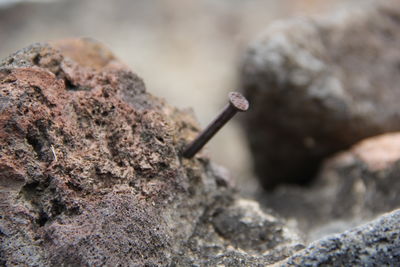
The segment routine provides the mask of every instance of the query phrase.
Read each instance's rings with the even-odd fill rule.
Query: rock
[[[393,212],[365,225],[334,236],[325,235],[350,229],[355,225],[368,221],[382,213],[399,207],[397,174],[400,170],[400,132],[368,139],[326,162],[313,187],[284,186],[267,195],[263,193],[261,205],[256,201],[242,198],[235,194],[234,184],[227,171],[213,163],[202,153],[190,161],[179,156],[183,147],[197,134],[198,126],[190,114],[176,109],[146,92],[144,82],[113,56],[111,52],[93,40],[81,39],[53,43],[49,45],[35,44],[14,54],[0,62],[0,265],[9,266],[218,266],[315,265],[327,263],[333,265],[393,265],[399,261],[398,226],[400,211]],[[316,241],[306,247],[303,238]],[[296,223],[303,232],[298,233]]]
[[[277,212],[288,220],[297,222],[300,230],[306,235],[308,240],[316,240],[328,234],[339,233],[366,222],[384,213],[400,208],[400,182],[398,178],[400,171],[400,133],[393,133],[367,139],[357,144],[350,150],[339,154],[326,161],[315,183],[309,188],[294,186],[283,186],[267,195],[263,193],[261,202]]]
[[[242,201],[234,194],[230,179],[204,155],[200,154],[192,160],[181,159],[181,149],[197,134],[198,126],[191,115],[176,109],[146,92],[143,81],[120,62],[105,48],[92,40],[66,40],[50,45],[36,44],[17,52],[0,63],[0,265],[13,266],[163,266],[181,262],[190,262],[194,265],[212,261],[240,262],[246,264],[255,261],[262,264],[279,260],[299,249],[300,239],[279,219],[262,211],[256,205],[245,202],[246,210]],[[214,240],[199,235],[199,229],[210,229],[210,236],[219,240],[218,254],[213,250]],[[245,235],[257,236],[262,230],[269,234],[249,242],[244,239]],[[237,229],[226,232],[222,226],[227,223],[237,225]],[[203,239],[197,250],[190,246],[191,242]],[[234,238],[238,232],[241,238]]]
[[[281,183],[308,183],[316,173],[323,159],[367,137],[387,132],[400,130],[400,109],[398,103],[400,96],[399,84],[400,40],[400,7],[397,0],[375,2],[372,6],[339,14],[331,18],[299,19],[277,23],[270,27],[251,47],[245,57],[243,65],[242,78],[244,94],[248,97],[252,107],[247,116],[245,124],[254,158],[255,169],[264,187],[270,189]]]
[[[400,209],[379,218],[374,221],[341,234],[330,236],[317,241],[311,244],[305,249],[299,252],[282,262],[277,263],[273,266],[368,266],[397,266],[400,261],[400,244],[399,240],[400,230],[399,222],[400,218]]]
[[[188,241],[185,248],[182,252],[182,256],[176,258],[175,264],[178,266],[192,266],[198,264],[201,266],[264,266],[286,258],[304,247],[303,242],[296,231],[287,226],[285,221],[276,216],[272,215],[270,210],[263,210],[257,202],[246,199],[237,199],[223,208],[214,206],[206,212],[197,226],[193,234]]]

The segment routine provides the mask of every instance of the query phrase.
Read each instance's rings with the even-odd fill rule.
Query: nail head
[[[229,95],[229,101],[232,106],[237,110],[241,112],[247,111],[249,107],[249,103],[245,97],[241,94],[237,92],[230,92]]]

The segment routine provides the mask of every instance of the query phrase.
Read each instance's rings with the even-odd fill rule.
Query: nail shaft
[[[230,120],[237,112],[243,112],[247,110],[249,105],[247,99],[239,93],[235,92],[231,92],[229,95],[229,102],[222,111],[205,129],[201,134],[186,147],[183,153],[183,157],[188,158],[192,158],[198,151],[202,149],[205,144]]]

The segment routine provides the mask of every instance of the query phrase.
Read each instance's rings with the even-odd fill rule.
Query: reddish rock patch
[[[199,202],[207,203],[206,194],[200,193],[205,189],[204,178],[217,188],[213,176],[201,177],[207,165],[194,161],[181,162],[179,152],[185,140],[185,129],[196,128],[193,119],[146,93],[143,81],[116,60],[111,53],[93,42],[80,40],[57,45],[62,49],[67,49],[66,55],[47,45],[34,45],[16,53],[1,63],[0,68],[0,178],[2,207],[1,214],[2,258],[12,265],[30,264],[43,266],[64,264],[97,266],[103,264],[111,266],[139,264],[163,264],[167,256],[177,249],[179,242],[171,244],[170,239],[180,239],[191,233],[192,224],[203,211],[204,207],[193,208]],[[173,232],[165,218],[173,218],[177,208],[182,218],[182,231]],[[182,203],[181,198],[194,197]]]
[[[297,234],[286,227],[283,221],[264,214],[253,201],[236,202],[229,178],[223,170],[213,164],[201,153],[191,160],[180,158],[181,150],[197,133],[197,126],[191,115],[169,106],[146,92],[143,81],[112,56],[111,52],[91,40],[71,40],[53,45],[33,45],[14,54],[0,64],[0,265],[21,266],[141,266],[234,265],[239,262],[262,265],[287,257],[291,252],[299,249]],[[257,242],[247,242],[245,238],[236,239],[221,230],[224,224],[240,225],[240,236],[261,236]],[[262,231],[268,231],[268,238]],[[267,256],[262,253],[269,249]]]

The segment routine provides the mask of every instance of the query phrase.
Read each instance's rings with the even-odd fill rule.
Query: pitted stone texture
[[[146,93],[143,81],[120,63],[103,48],[96,50],[100,45],[88,40],[77,40],[58,47],[68,47],[68,57],[48,45],[33,45],[12,55],[0,64],[0,128],[1,234],[1,259],[6,265],[43,266],[110,266],[161,265],[169,262],[171,255],[179,249],[179,241],[187,239],[193,230],[193,224],[203,213],[207,203],[211,203],[214,194],[219,194],[213,174],[209,169],[207,160],[180,162],[179,152],[186,140],[185,135],[198,126],[191,117],[167,105],[162,101]],[[85,65],[74,60],[77,55],[85,60]]]
[[[198,125],[190,114],[179,111],[147,93],[143,81],[112,56],[111,52],[96,42],[85,39],[64,41],[51,45],[35,44],[14,54],[0,63],[0,266],[162,266],[174,264],[176,258],[187,248],[186,244],[196,233],[197,228],[210,225],[202,219],[207,217],[209,210],[224,209],[232,204],[235,198],[231,188],[232,183],[225,171],[211,163],[206,157],[200,155],[193,160],[182,159],[180,155],[183,148],[198,131]],[[233,240],[222,245],[222,251],[230,263],[239,259],[234,255],[242,255],[239,261],[250,264],[252,259],[265,263],[261,256],[247,257],[255,249],[249,244],[244,248],[232,248]],[[210,261],[217,256],[211,252],[196,257],[192,264],[200,264],[201,260]],[[278,239],[282,234],[274,229],[283,225],[264,225]],[[180,260],[184,262],[194,259],[189,255]],[[280,252],[269,251],[279,259]],[[267,239],[264,243],[258,242],[256,246],[266,246]],[[286,248],[287,239],[282,240],[282,247]],[[245,230],[252,233],[252,224]],[[202,245],[211,246],[205,240]]]
[[[377,219],[369,223],[337,235],[330,236],[317,241],[311,244],[303,250],[297,253],[285,261],[277,263],[273,266],[397,266],[400,261],[400,226],[399,222],[400,218],[400,211],[396,210]]]
[[[400,129],[400,109],[398,103],[400,96],[399,84],[400,40],[400,6],[398,0],[376,1],[373,5],[339,14],[331,18],[309,19],[298,19],[274,24],[251,46],[244,60],[242,80],[244,93],[252,105],[245,122],[255,162],[255,169],[265,188],[270,189],[280,183],[300,183],[309,182],[314,176],[324,158],[350,146],[361,139],[375,135]]]
[[[263,210],[258,203],[252,200],[244,199],[237,199],[232,202],[224,206],[211,206],[198,223],[193,234],[185,244],[184,249],[181,253],[182,256],[177,256],[174,263],[178,266],[190,266],[198,264],[201,266],[265,266],[286,258],[299,250],[304,248],[303,242],[296,230],[288,226],[284,220],[272,214],[270,210]]]

